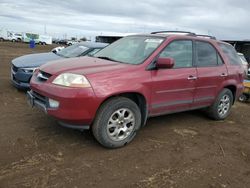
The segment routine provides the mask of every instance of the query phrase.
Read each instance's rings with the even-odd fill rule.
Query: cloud
[[[18,31],[43,33],[45,25],[48,33],[54,36],[61,36],[67,34],[67,36],[90,36],[99,35],[105,33],[136,33],[149,32],[157,30],[186,30],[203,34],[211,34],[223,39],[245,39],[250,38],[249,33],[250,27],[248,19],[248,7],[250,3],[246,0],[238,0],[237,2],[232,0],[206,0],[202,1],[196,0],[189,0],[191,1],[181,0],[170,1],[160,0],[155,1],[149,0],[128,0],[124,1],[110,0],[85,0],[83,1],[79,0],[63,1],[59,0],[43,1],[39,0],[35,1],[27,0],[18,1],[8,0],[0,0],[0,28],[5,28]]]

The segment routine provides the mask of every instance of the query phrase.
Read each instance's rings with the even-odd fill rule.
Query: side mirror
[[[162,69],[170,69],[174,67],[175,61],[173,58],[164,58],[160,57],[157,59],[156,66],[157,68]]]

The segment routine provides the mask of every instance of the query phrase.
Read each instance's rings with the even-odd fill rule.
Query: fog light
[[[49,99],[49,106],[52,108],[58,108],[59,106],[59,102],[55,100],[51,99]]]

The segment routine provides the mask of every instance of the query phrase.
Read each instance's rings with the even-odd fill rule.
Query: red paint
[[[158,47],[156,51],[140,65],[134,65],[124,64],[96,58],[86,57],[74,58],[51,62],[43,66],[39,69],[52,75],[46,82],[42,83],[36,80],[37,73],[34,74],[31,81],[31,86],[32,90],[42,95],[59,101],[60,105],[58,109],[47,109],[48,114],[66,123],[77,124],[91,125],[95,117],[97,111],[101,104],[110,97],[125,93],[130,93],[132,92],[141,94],[146,100],[149,116],[153,116],[161,114],[192,109],[193,108],[205,107],[211,105],[220,91],[225,87],[236,87],[236,96],[241,92],[242,88],[243,69],[239,66],[229,64],[227,56],[223,53],[218,45],[218,41],[207,39],[203,39],[196,37],[172,35],[174,36],[168,36],[166,40]],[[206,41],[213,45],[221,56],[225,64],[217,67],[192,67],[190,68],[147,70],[148,66],[171,41],[179,39],[186,39]],[[51,83],[58,75],[65,72],[85,75],[91,84],[92,88],[69,88],[55,85]],[[223,74],[227,75],[225,77],[221,76]]]

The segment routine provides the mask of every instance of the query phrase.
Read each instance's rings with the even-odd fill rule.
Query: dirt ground
[[[60,127],[53,118],[47,116],[38,110],[30,108],[26,101],[25,93],[14,88],[10,82],[10,63],[11,59],[25,54],[49,51],[53,46],[39,46],[34,50],[29,49],[27,44],[18,44],[4,42],[0,44],[0,187],[21,187],[70,187],[74,188],[81,187],[160,187],[173,187],[188,187],[193,188],[197,187],[222,188],[230,187],[235,188],[246,188],[250,186],[250,103],[237,103],[233,107],[231,115],[227,120],[218,122],[211,120],[201,111],[195,111],[163,116],[149,119],[146,127],[142,128],[132,143],[120,149],[110,150],[104,148],[97,143],[89,131],[83,132]]]

